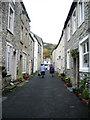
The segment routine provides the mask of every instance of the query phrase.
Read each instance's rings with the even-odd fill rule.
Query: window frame
[[[23,26],[21,26],[20,37],[20,41],[24,42],[23,41]]]
[[[78,28],[84,21],[85,17],[84,17],[84,1],[80,0],[78,1]],[[81,4],[82,4],[82,9],[81,9]],[[82,3],[80,4],[80,3]]]
[[[24,51],[23,53],[22,62],[22,73],[26,73],[27,61],[27,55]]]
[[[74,34],[77,29],[77,9],[75,8],[72,15],[72,34]],[[74,13],[76,13],[75,17],[74,18]]]
[[[80,59],[79,63],[80,61],[80,66],[79,71],[85,72],[89,72],[90,66],[90,60],[87,62],[89,63],[89,67],[85,67],[84,64],[84,60],[83,59],[85,58],[83,58],[85,54],[89,54],[89,59],[90,59],[90,53],[89,53],[90,51],[90,42],[89,43],[89,51],[85,53],[83,53],[83,45],[86,44],[87,41],[87,40],[90,41],[90,37],[89,39],[89,36],[87,36],[81,40],[79,44],[79,58],[80,56],[79,61]],[[85,46],[86,49],[86,45]]]
[[[11,69],[11,62],[12,52],[13,46],[9,43],[7,41],[6,46],[6,65],[7,75],[10,75]],[[8,53],[9,53],[9,54],[8,55]],[[9,57],[9,55],[10,55],[10,56]],[[9,58],[9,59],[8,60],[8,58]]]
[[[67,52],[67,69],[70,69],[70,49],[68,49]]]
[[[67,41],[69,41],[71,36],[70,33],[70,20],[67,25]]]
[[[13,8],[9,2],[9,4],[8,17],[8,29],[13,35],[14,33],[14,14],[15,12]],[[10,9],[11,9],[13,13],[11,17],[10,13]],[[10,21],[10,17],[11,19],[11,24]],[[11,26],[11,27],[10,28],[10,26]]]

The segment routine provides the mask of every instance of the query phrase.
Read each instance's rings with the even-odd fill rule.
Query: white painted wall
[[[34,37],[35,42],[34,40],[34,71],[35,73],[38,69],[38,43],[36,39]]]
[[[62,73],[65,69],[65,33],[63,33],[63,35],[59,44],[56,49],[55,48],[52,54],[52,61],[55,67],[55,71],[59,72],[57,73]]]

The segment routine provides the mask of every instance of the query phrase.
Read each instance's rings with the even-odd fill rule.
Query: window
[[[67,26],[67,41],[71,40],[70,39],[70,20]]]
[[[9,31],[13,33],[14,23],[14,11],[10,4],[9,3],[9,7],[8,20],[8,27]]]
[[[89,40],[85,41],[82,45],[83,53],[83,67],[89,67]]]
[[[81,25],[84,20],[84,2],[79,1],[78,6],[78,25]]]
[[[70,50],[67,50],[67,69],[70,69]]]
[[[23,39],[23,27],[21,27],[21,42]]]
[[[15,4],[15,0],[13,0],[14,5]]]
[[[89,50],[90,52],[89,47],[89,39],[87,35],[87,37],[83,39],[80,43],[79,48],[80,46],[80,70],[86,70],[86,72],[88,72],[87,69],[88,70],[90,62],[89,64]]]
[[[72,29],[73,29],[72,33],[74,33],[76,30],[77,26],[77,22],[76,13],[76,9],[75,9],[72,16]]]
[[[23,54],[22,63],[23,61],[22,68],[22,72],[25,73],[26,73],[26,56],[27,56],[24,52]]]
[[[11,68],[11,61],[12,49],[12,45],[8,43],[6,45],[6,63],[7,67],[6,65],[7,73],[8,74],[10,74]]]

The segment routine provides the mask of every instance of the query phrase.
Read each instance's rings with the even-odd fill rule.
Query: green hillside
[[[57,45],[50,43],[44,43],[44,49],[43,47],[44,51],[44,58],[46,58],[50,57],[52,51],[55,47]]]

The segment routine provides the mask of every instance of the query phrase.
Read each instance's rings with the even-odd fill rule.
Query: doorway
[[[79,82],[79,54],[77,57],[73,58],[73,70],[74,68],[73,73],[74,83],[73,83],[75,87],[77,87]]]

